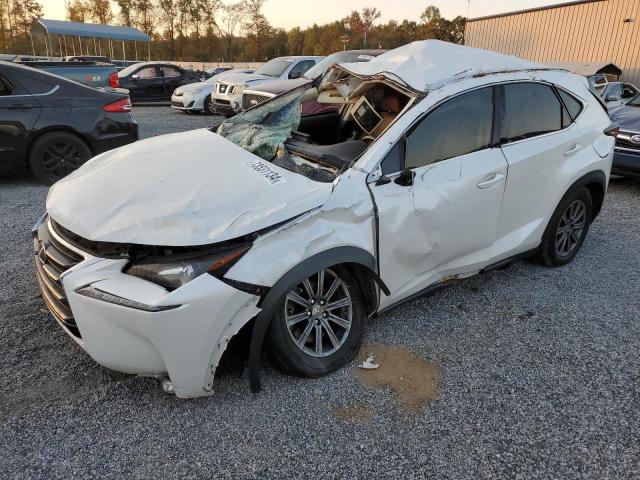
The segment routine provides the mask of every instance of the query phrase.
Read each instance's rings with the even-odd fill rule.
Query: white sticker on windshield
[[[271,185],[274,185],[286,183],[286,179],[279,173],[271,169],[269,166],[262,162],[258,161],[253,161],[251,162],[246,162],[246,164],[250,169],[256,173],[266,182]]]

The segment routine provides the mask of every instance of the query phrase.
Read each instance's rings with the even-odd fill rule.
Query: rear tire
[[[331,267],[312,275],[296,286],[282,298],[267,333],[266,343],[268,356],[272,364],[283,373],[301,377],[318,377],[336,370],[354,359],[360,347],[364,332],[367,317],[362,294],[357,281],[345,267]],[[319,282],[323,287],[318,289]]]
[[[539,261],[550,267],[558,267],[571,262],[580,249],[586,237],[593,215],[593,202],[589,190],[581,187],[567,193],[560,202],[553,215],[544,233],[539,253]]]
[[[92,157],[92,152],[86,143],[76,135],[66,132],[50,132],[42,136],[35,141],[30,150],[29,163],[31,170],[36,178],[46,184],[50,185],[61,179],[78,168]]]

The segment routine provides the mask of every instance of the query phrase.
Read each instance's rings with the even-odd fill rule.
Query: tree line
[[[152,59],[205,62],[257,62],[283,55],[324,55],[344,49],[377,48],[391,49],[415,40],[437,39],[463,44],[466,18],[459,16],[451,20],[443,18],[437,7],[427,5],[419,19],[380,23],[381,13],[377,8],[365,8],[360,11],[352,11],[347,17],[322,25],[315,24],[306,28],[295,27],[289,30],[273,27],[262,12],[266,0],[66,0],[65,4],[67,20],[81,22],[128,26],[138,28],[152,38],[151,55]],[[42,17],[42,6],[35,0],[0,0],[0,53],[31,53],[29,29],[35,19]]]

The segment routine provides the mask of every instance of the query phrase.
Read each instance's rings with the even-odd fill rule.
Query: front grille
[[[623,131],[620,131],[616,138],[616,146],[628,149],[640,150],[640,133]],[[634,138],[634,140],[631,139]]]
[[[248,93],[244,93],[242,97],[242,110],[246,110],[253,107],[263,103],[271,99],[271,97],[267,95],[261,94]]]
[[[51,313],[77,338],[82,338],[71,312],[60,278],[62,274],[83,260],[82,256],[64,246],[51,234],[49,221],[44,221],[34,234],[33,243],[36,275],[42,295]]]

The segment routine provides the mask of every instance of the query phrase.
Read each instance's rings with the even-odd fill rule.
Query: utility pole
[[[343,46],[343,51],[346,51],[346,47],[349,40],[349,36],[345,34],[340,37],[341,42],[342,40]]]

